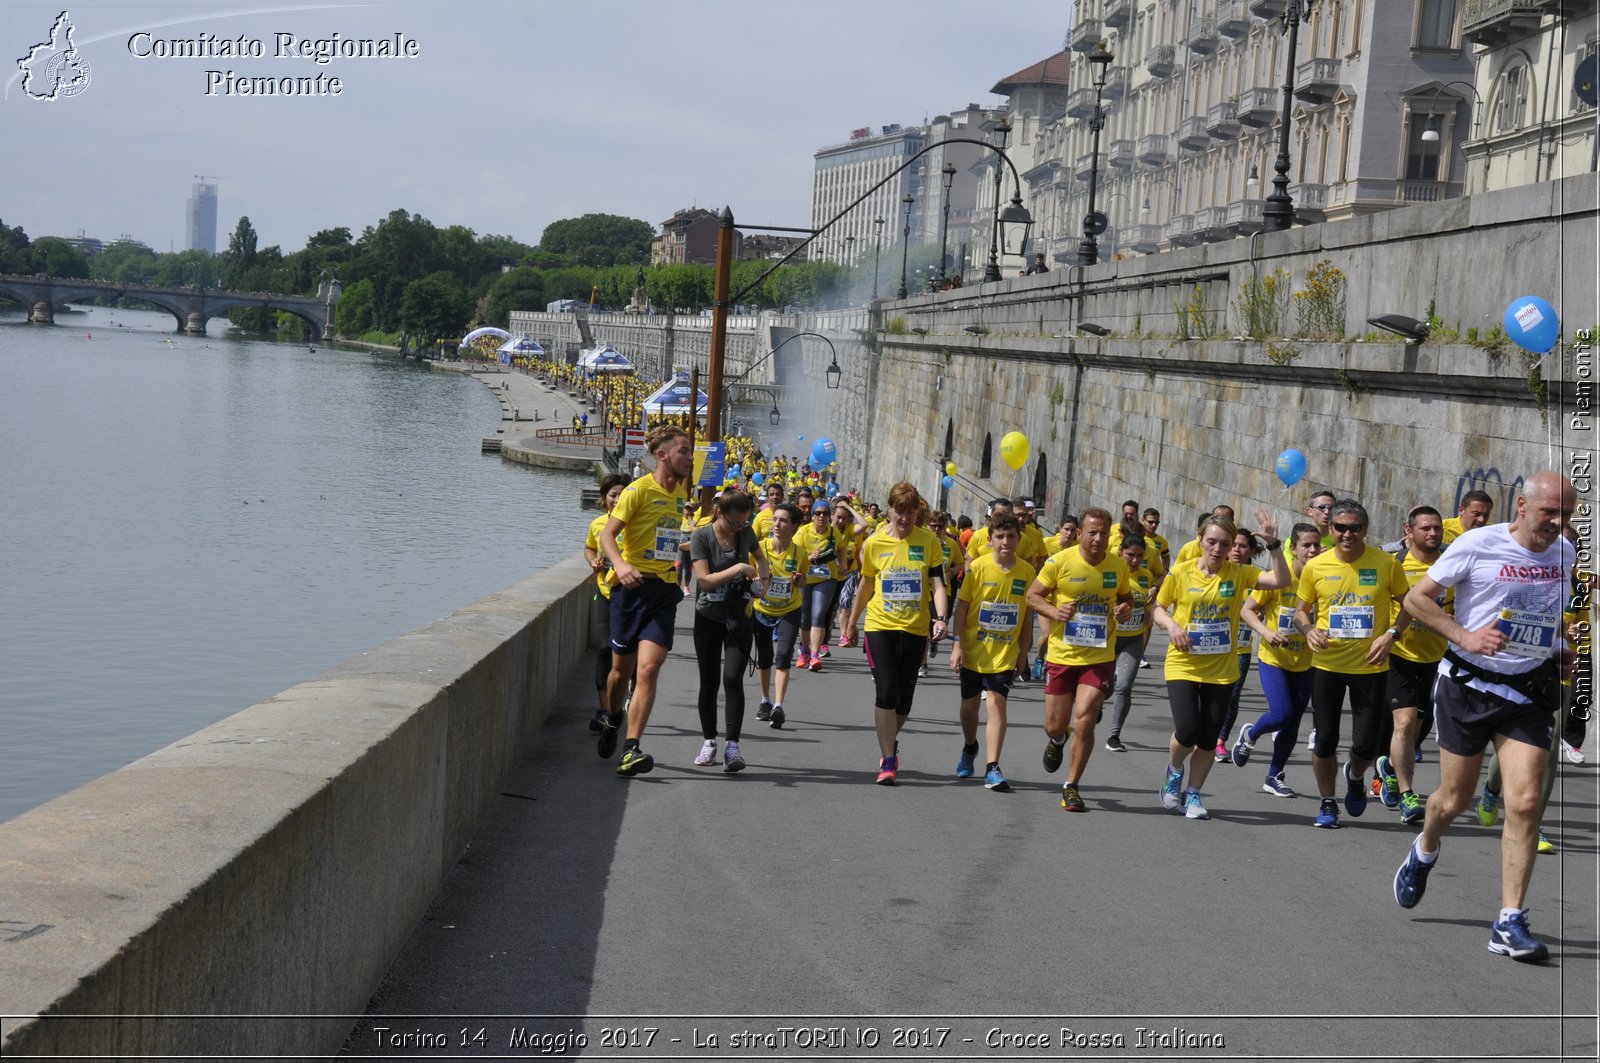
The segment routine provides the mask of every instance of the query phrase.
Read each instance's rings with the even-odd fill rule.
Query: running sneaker
[[[1105,747],[1108,751],[1117,752],[1125,752],[1127,748],[1120,738],[1119,734],[1113,733],[1107,736]]]
[[[823,658],[827,658],[832,657],[828,643],[824,643],[821,647],[817,654],[818,657]]]
[[[797,670],[805,670],[809,667],[811,660],[808,652],[801,652],[796,657],[793,667]]]
[[[1419,739],[1413,758],[1414,763],[1421,763],[1423,760],[1423,754],[1421,746],[1421,740]]]
[[[1369,790],[1371,799],[1376,800],[1381,800],[1382,783],[1381,777],[1375,773],[1369,784]]]
[[[1032,666],[1031,677],[1034,682],[1042,682],[1045,678],[1045,661],[1042,659],[1036,659]]]
[[[1492,925],[1488,950],[1494,953],[1507,956],[1522,962],[1542,962],[1548,959],[1548,947],[1531,934],[1527,920],[1527,909],[1522,909]]]
[[[956,771],[956,777],[963,779],[970,778],[974,772],[974,761],[979,748],[977,742],[963,747],[959,756]]]
[[[1064,746],[1066,741],[1065,737],[1060,741],[1047,737],[1047,745],[1043,755],[1043,767],[1047,773],[1053,773],[1059,769],[1062,763]]]
[[[643,753],[639,747],[635,746],[624,750],[616,770],[617,774],[628,777],[649,773],[653,768],[653,758],[648,754]]]
[[[823,669],[822,661],[820,657],[815,657],[810,660],[809,666],[809,671],[816,673],[820,673]]]
[[[770,717],[770,727],[774,729],[781,729],[785,723],[786,717],[784,709],[781,703],[773,705]]]
[[[1314,752],[1316,746],[1317,736],[1317,730],[1314,725],[1310,732],[1306,747],[1310,751]]]
[[[1240,728],[1239,735],[1230,752],[1232,763],[1239,768],[1246,766],[1255,743],[1250,731],[1250,727],[1246,725]]]
[[[1352,777],[1350,773],[1350,761],[1344,764],[1344,774],[1347,785],[1347,789],[1344,801],[1345,809],[1351,817],[1360,817],[1365,811],[1368,801],[1364,773],[1360,776]]]
[[[925,663],[920,665],[917,672],[917,676],[920,678],[926,678],[928,674],[927,664]]]
[[[888,786],[894,786],[896,782],[896,777],[898,766],[898,758],[894,756],[880,757],[880,768],[876,781],[877,785]]]
[[[1500,795],[1485,786],[1477,804],[1477,814],[1479,823],[1485,827],[1493,827],[1498,820]]]
[[[1394,895],[1397,902],[1402,908],[1413,908],[1422,898],[1426,888],[1428,876],[1436,863],[1424,863],[1417,854],[1416,844],[1414,840],[1408,848],[1406,857],[1396,872],[1393,882]]]
[[[1082,799],[1077,786],[1072,784],[1066,784],[1063,788],[1061,800],[1061,805],[1064,810],[1070,812],[1087,812],[1086,806]]]
[[[851,648],[853,644],[851,639],[841,635],[838,641],[838,644],[841,649]]]
[[[1183,801],[1184,805],[1184,814],[1187,819],[1196,820],[1209,819],[1209,813],[1202,803],[1202,796],[1199,790],[1191,789],[1185,793]]]
[[[756,720],[764,722],[771,720],[773,708],[773,703],[767,698],[762,698],[756,712]]]
[[[1574,745],[1563,738],[1560,742],[1560,752],[1563,759],[1570,764],[1581,764],[1585,762],[1585,755],[1579,746]]]
[[[1150,667],[1150,663],[1146,657],[1141,657],[1141,659],[1138,667],[1141,669],[1147,669]]]
[[[746,764],[737,741],[729,740],[726,745],[724,753],[724,772],[729,774],[736,773],[744,769]]]
[[[1380,799],[1387,808],[1393,809],[1399,807],[1401,799],[1400,787],[1390,756],[1378,756],[1376,764],[1376,775],[1381,784],[1379,795]]]
[[[590,732],[598,734],[603,727],[609,715],[607,711],[603,709],[598,709],[590,720],[588,725]]]
[[[1335,829],[1339,828],[1338,809],[1337,802],[1329,797],[1321,801],[1318,813],[1314,820],[1314,826],[1318,828]]]
[[[1399,800],[1400,818],[1402,823],[1412,825],[1424,820],[1426,815],[1426,804],[1414,791],[1406,791],[1401,794]]]
[[[1264,782],[1262,788],[1264,792],[1277,797],[1292,798],[1296,796],[1295,791],[1285,783],[1283,773],[1268,777]]]
[[[1169,764],[1166,774],[1166,780],[1162,788],[1158,792],[1158,796],[1163,807],[1169,810],[1178,810],[1182,804],[1181,787],[1183,776],[1182,772],[1173,768]]]
[[[598,756],[602,759],[608,759],[615,753],[619,736],[619,730],[622,726],[626,714],[615,717],[608,716],[601,726],[598,737],[597,746]]]
[[[1230,751],[1222,739],[1219,738],[1215,750],[1215,762],[1219,763],[1229,761],[1231,757]]]
[[[998,792],[1009,792],[1011,788],[1009,783],[1001,772],[998,766],[987,769],[983,786],[987,789]]]
[[[1545,833],[1541,828],[1538,835],[1537,848],[1538,853],[1544,855],[1550,855],[1558,852],[1558,848],[1553,842],[1549,840]]]
[[[698,754],[694,759],[695,764],[701,766],[712,765],[716,763],[717,745],[714,739],[707,739],[703,744]]]

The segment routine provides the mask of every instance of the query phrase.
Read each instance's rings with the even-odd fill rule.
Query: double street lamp
[[[897,298],[904,299],[908,297],[907,281],[907,258],[909,246],[910,218],[911,209],[916,199],[909,191],[903,198],[905,219],[904,224],[902,244],[902,268],[900,284],[898,291]]]
[[[1283,231],[1291,227],[1294,216],[1293,202],[1288,190],[1289,181],[1291,108],[1293,99],[1298,28],[1302,20],[1310,20],[1314,0],[1289,0],[1282,19],[1288,38],[1285,80],[1281,113],[1279,151],[1274,164],[1275,174],[1272,180],[1274,191],[1265,200],[1262,210],[1263,229],[1267,231]]]
[[[1096,90],[1095,107],[1090,123],[1092,134],[1091,169],[1087,212],[1084,220],[1083,237],[1078,250],[1078,263],[1084,266],[1097,265],[1099,254],[1097,233],[1101,228],[1101,219],[1096,215],[1095,205],[1097,186],[1100,136],[1105,124],[1106,116],[1102,104],[1103,89],[1106,83],[1109,66],[1114,57],[1102,41],[1088,59],[1093,66],[1093,83]]]

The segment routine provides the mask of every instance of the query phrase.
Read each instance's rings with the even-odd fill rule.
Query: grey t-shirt
[[[745,562],[760,548],[755,533],[747,526],[738,530],[732,549],[724,548],[717,537],[712,523],[693,531],[690,540],[690,563],[705,559],[711,572],[719,572]],[[739,578],[709,590],[697,588],[695,609],[711,619],[726,621],[746,616],[749,599],[749,581]]]

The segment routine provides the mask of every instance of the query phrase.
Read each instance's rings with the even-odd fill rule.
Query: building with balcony
[[[1025,255],[999,256],[1003,275],[1011,276],[1025,269],[1034,251],[1042,251],[1049,257],[1058,251],[1065,233],[1076,226],[1064,213],[1075,182],[1071,168],[1076,155],[1088,150],[1086,145],[1070,156],[1045,140],[1045,131],[1063,129],[1072,67],[1087,66],[1071,54],[1078,46],[1069,40],[1070,46],[1000,80],[989,91],[1009,99],[1004,112],[1012,130],[1004,138],[1003,148],[1022,177],[1021,199],[1034,218],[1032,242]],[[996,213],[996,166],[1004,166],[993,152],[980,149],[970,171],[978,178],[970,239],[964,266],[969,276],[986,266]],[[1013,181],[1008,167],[1001,175],[1000,203],[1009,204],[1013,194]],[[997,111],[983,124],[985,138],[996,143]]]
[[[1600,51],[1600,21],[1596,0],[1464,0],[1459,32],[1463,46],[1472,50],[1476,70],[1470,84],[1452,84],[1408,98],[1408,108],[1425,118],[1445,144],[1453,131],[1465,130],[1466,189],[1470,192],[1520,185],[1570,176],[1594,169],[1597,121],[1593,90],[1596,79],[1588,73],[1589,93],[1580,92],[1578,69]]]
[[[719,215],[698,206],[677,211],[673,216],[662,223],[661,231],[652,242],[652,265],[670,265],[690,263],[715,263],[717,239],[721,223]],[[739,233],[735,230],[734,258],[741,257]]]
[[[1076,0],[1077,27],[1068,33],[1069,49],[1087,54],[1103,44],[1114,56],[1107,80],[1121,88],[1101,96],[1107,117],[1098,158],[1097,208],[1108,214],[1111,238],[1101,237],[1102,258],[1237,237],[1260,229],[1260,201],[1271,193],[1280,140],[1288,40],[1281,20],[1286,0]],[[1467,187],[1473,66],[1462,18],[1506,7],[1508,43],[1546,32],[1556,20],[1548,8],[1595,7],[1594,0],[1316,0],[1310,19],[1299,25],[1290,113],[1288,173],[1298,224],[1333,222],[1406,204],[1461,196]],[[1034,202],[1049,194],[1066,198],[1053,212],[1067,227],[1047,235],[1058,262],[1076,250],[1087,205],[1086,169],[1096,166],[1090,125],[1095,99],[1092,64],[1078,60],[1060,89],[1064,114],[1039,134],[1039,152],[1029,169]],[[1587,45],[1568,32],[1561,63],[1566,78]],[[1492,92],[1481,70],[1477,90],[1487,101]]]

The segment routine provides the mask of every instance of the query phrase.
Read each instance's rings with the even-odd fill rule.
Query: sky
[[[1071,17],[1069,0],[1020,0],[989,10],[964,0],[656,0],[379,0],[373,3],[308,5],[104,2],[67,6],[80,77],[74,94],[39,100],[28,94],[51,84],[42,74],[25,83],[20,59],[39,71],[62,49],[44,48],[64,6],[9,0],[0,14],[4,35],[0,129],[10,158],[0,177],[0,221],[37,236],[135,237],[161,252],[185,248],[186,199],[198,176],[217,183],[219,251],[242,214],[250,218],[261,245],[296,251],[318,230],[346,225],[356,235],[395,208],[534,245],[552,220],[608,212],[658,224],[682,207],[732,208],[737,222],[778,226],[808,224],[813,153],[861,127],[916,123],[974,102],[991,107],[1004,101],[988,91],[1000,79],[1060,50]],[[278,52],[334,36],[414,43],[412,56],[315,59]],[[289,97],[230,94],[227,72],[239,79],[323,76],[322,94]],[[171,51],[242,39],[263,55],[184,56]]]

